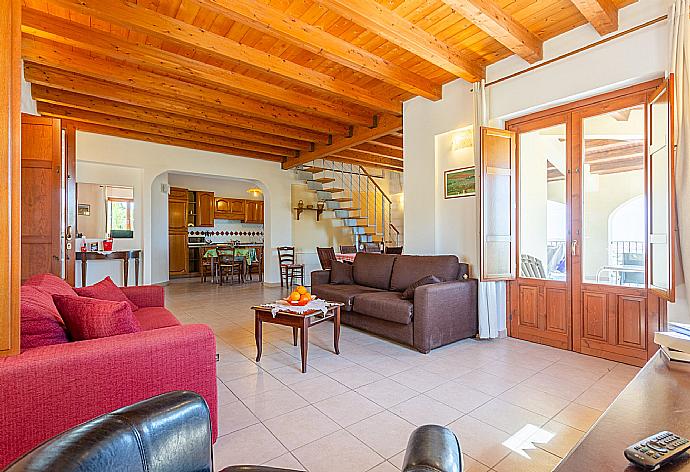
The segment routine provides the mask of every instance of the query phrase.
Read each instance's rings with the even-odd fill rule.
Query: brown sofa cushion
[[[348,311],[352,310],[353,300],[356,295],[381,291],[379,289],[357,285],[346,285],[326,284],[324,285],[317,285],[312,287],[312,293],[318,297],[325,300],[339,302],[344,304],[343,310]]]
[[[439,283],[441,281],[436,276],[430,275],[424,277],[413,283],[405,289],[402,293],[401,298],[408,300],[413,300],[416,288],[424,285],[433,284]]]
[[[353,269],[352,264],[336,261],[332,261],[331,266],[330,283],[335,284],[354,284],[353,273]]]
[[[400,256],[369,253],[358,253],[355,258],[353,265],[353,272],[355,284],[386,290],[390,290],[391,275],[395,259]],[[412,282],[416,280],[421,277],[416,277]],[[421,275],[428,275],[426,273]]]
[[[442,281],[449,281],[458,279],[460,267],[457,256],[452,255],[432,256],[421,256],[401,255],[396,257],[391,276],[390,290],[401,292],[418,280],[428,275],[432,275],[437,277]]]
[[[410,324],[413,314],[413,304],[411,301],[402,299],[401,294],[397,292],[379,292],[375,293],[358,294],[354,298],[353,311],[369,316],[388,321],[404,324]]]

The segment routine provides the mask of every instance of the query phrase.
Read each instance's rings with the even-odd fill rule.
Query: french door
[[[669,122],[672,110],[667,89],[657,81],[509,122],[508,129],[516,133],[516,245],[517,275],[509,285],[509,331],[513,337],[638,365],[643,364],[655,349],[650,337],[664,323],[665,299],[672,299],[673,277],[672,269],[673,223],[673,156]]]

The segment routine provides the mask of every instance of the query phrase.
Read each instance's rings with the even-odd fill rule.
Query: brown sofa
[[[468,278],[468,264],[459,263],[457,256],[422,256],[358,253],[353,264],[354,285],[330,284],[330,270],[319,270],[311,273],[312,293],[323,299],[344,303],[340,318],[343,323],[413,347],[421,352],[426,353],[435,348],[476,335],[478,329],[477,280]],[[401,294],[409,285],[428,275],[434,275],[443,282],[416,288],[413,300],[402,299]]]

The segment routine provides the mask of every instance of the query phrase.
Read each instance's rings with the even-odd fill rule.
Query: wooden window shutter
[[[516,276],[516,145],[516,134],[511,131],[481,127],[481,170],[480,179],[481,219],[480,230],[481,236],[480,275],[482,281],[513,280]]]
[[[646,168],[648,208],[648,239],[649,289],[662,298],[672,302],[675,301],[675,272],[674,261],[677,226],[675,199],[675,168],[673,78],[673,74],[651,94],[648,104],[647,117],[648,149]]]

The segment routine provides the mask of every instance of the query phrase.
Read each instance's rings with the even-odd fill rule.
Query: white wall
[[[476,197],[467,197],[445,201],[443,197],[443,171],[458,166],[459,162],[450,162],[456,158],[444,152],[436,152],[437,136],[472,125],[473,111],[471,84],[459,79],[443,87],[443,99],[435,102],[418,97],[404,103],[403,112],[405,166],[404,179],[404,234],[405,254],[437,254],[446,253],[455,254],[472,263],[475,271],[476,259],[477,229],[475,213]]]
[[[139,187],[141,194],[141,202],[138,206],[143,215],[136,220],[142,222],[140,229],[140,243],[144,252],[143,270],[145,283],[156,283],[168,281],[167,195],[161,191],[161,183],[168,183],[168,173],[256,180],[263,191],[266,210],[264,228],[266,248],[266,282],[273,283],[280,282],[275,247],[292,244],[292,215],[290,197],[290,187],[294,180],[291,172],[284,172],[277,163],[214,153],[88,133],[77,132],[77,180],[94,181],[93,177],[82,177],[80,169],[99,167],[103,172],[99,175],[110,175],[120,169],[135,169],[142,177],[135,186],[135,201]]]

